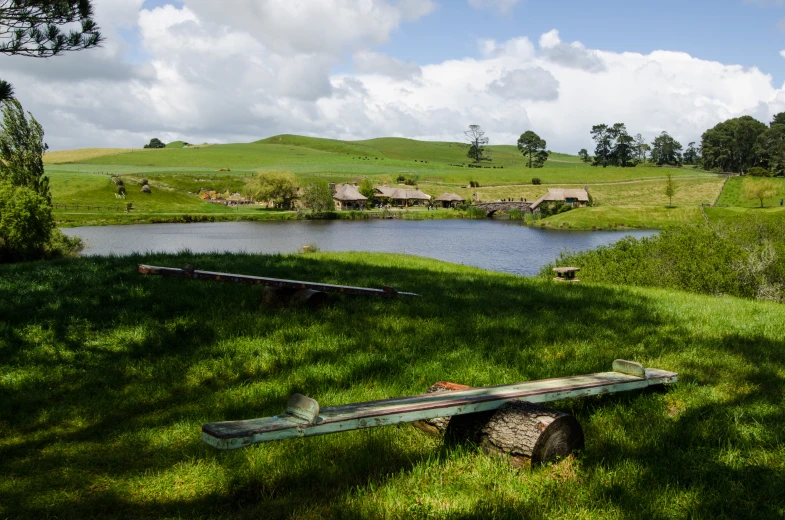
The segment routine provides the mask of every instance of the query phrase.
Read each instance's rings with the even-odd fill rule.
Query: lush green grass
[[[579,208],[534,222],[536,226],[558,229],[592,230],[597,229],[659,229],[686,224],[697,224],[705,221],[698,206],[684,207],[626,206],[622,207],[606,206]]]
[[[759,208],[733,207],[708,207],[703,209],[712,223],[719,222],[729,222],[737,220],[741,217],[755,216],[764,220],[773,220],[779,222],[785,222],[785,208],[777,207]]]
[[[665,194],[665,179],[651,179],[649,180],[627,181],[608,183],[596,183],[589,186],[589,191],[597,205],[621,207],[638,206],[669,206],[671,201]],[[475,193],[482,201],[491,201],[506,198],[536,200],[550,189],[559,188],[583,188],[582,184],[556,184],[554,185],[513,185],[473,188],[461,188],[454,191],[468,198]],[[723,180],[717,177],[696,176],[698,177],[681,177],[676,181],[677,191],[672,201],[673,205],[698,205],[702,203],[712,204],[721,191]],[[438,191],[438,187],[425,185],[422,189],[429,193]]]
[[[743,188],[744,184],[758,181],[760,179],[747,177],[733,177],[728,180],[718,201],[718,205],[722,206],[760,208],[760,199],[747,199],[743,197]],[[779,207],[779,201],[785,198],[785,179],[781,178],[775,178],[771,179],[777,186],[777,193],[772,197],[763,200],[765,207]]]
[[[492,273],[419,258],[361,253],[283,256],[195,255],[99,258],[0,266],[0,518],[186,517],[197,518],[779,518],[785,515],[785,410],[785,306],[648,289],[563,284]],[[577,457],[546,468],[518,471],[470,446],[450,448],[406,425],[267,444],[230,452],[219,452],[200,442],[201,423],[280,414],[290,394],[300,391],[328,405],[419,393],[439,379],[479,386],[608,370],[614,357],[680,372],[680,383],[665,393],[632,393],[568,401],[554,406],[574,414],[585,428],[586,447]],[[390,285],[422,293],[422,298],[387,300],[338,297],[325,310],[263,309],[258,288],[141,276],[134,271],[138,261],[171,266],[189,262],[205,269],[373,286]]]

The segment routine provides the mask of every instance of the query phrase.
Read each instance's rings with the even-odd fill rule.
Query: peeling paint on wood
[[[640,389],[650,386],[677,382],[679,376],[675,373],[656,369],[645,369],[643,378],[619,372],[609,372],[534,381],[505,385],[448,392],[442,392],[321,408],[314,424],[297,424],[278,416],[246,420],[212,423],[203,425],[202,437],[205,442],[219,449],[234,449],[257,443],[296,437],[318,435],[421,420],[495,410],[511,400],[520,399],[533,403],[540,403],[565,399]]]
[[[420,296],[414,293],[398,291],[391,287],[380,289],[338,285],[272,278],[196,270],[191,265],[186,269],[171,268],[145,265],[138,265],[138,272],[142,274],[175,277],[197,280],[217,281],[293,289],[308,289],[323,292],[331,292],[355,295],[372,295],[390,298],[398,296]]]

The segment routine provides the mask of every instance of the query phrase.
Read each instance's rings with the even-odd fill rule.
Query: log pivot
[[[571,454],[574,450],[583,448],[584,436],[579,422],[573,417],[567,414],[520,400],[515,400],[506,403],[499,408],[481,430],[479,444],[486,453],[506,456],[514,466],[521,466],[530,460],[532,465],[554,462]]]

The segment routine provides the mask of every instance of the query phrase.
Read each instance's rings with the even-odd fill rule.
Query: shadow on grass
[[[200,423],[278,414],[294,391],[318,398],[322,406],[419,393],[439,379],[479,386],[609,370],[613,358],[645,360],[671,356],[682,369],[684,383],[713,389],[729,382],[750,391],[726,400],[707,399],[672,413],[663,395],[622,395],[564,403],[591,434],[582,458],[586,484],[569,492],[582,499],[615,507],[626,517],[662,517],[662,495],[690,491],[689,505],[704,513],[740,512],[751,503],[775,511],[783,481],[765,465],[735,467],[729,449],[748,450],[761,446],[782,450],[782,412],[777,403],[785,393],[781,371],[785,361],[784,343],[766,337],[730,335],[717,340],[691,334],[688,323],[673,323],[648,299],[622,289],[552,284],[404,257],[359,255],[281,256],[183,254],[89,259],[4,267],[0,287],[0,366],[4,374],[0,387],[0,476],[0,516],[236,516],[284,518],[298,510],[302,516],[366,516],[348,497],[397,483],[406,473],[450,451],[399,427],[270,444],[234,452],[218,452],[200,443]],[[137,263],[177,266],[189,261],[201,269],[376,287],[391,285],[423,295],[419,298],[382,299],[337,297],[323,310],[263,308],[260,288],[141,276],[134,271]],[[491,497],[479,501],[468,517],[520,517],[522,504]],[[754,436],[728,418],[740,413],[755,421]],[[759,368],[736,374],[729,371],[738,359]],[[632,479],[621,483],[602,476],[627,470]],[[607,421],[620,430],[617,436],[602,429]],[[540,503],[543,518],[554,511]],[[681,356],[688,349],[702,355]]]

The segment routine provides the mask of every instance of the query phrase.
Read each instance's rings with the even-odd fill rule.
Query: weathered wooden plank
[[[523,399],[532,403],[540,403],[564,399],[639,389],[654,385],[677,382],[677,373],[654,369],[645,369],[644,378],[618,372],[608,372],[543,380],[449,392],[434,393],[353,404],[334,406],[321,409],[314,424],[303,423],[297,424],[278,416],[246,420],[204,424],[202,437],[205,442],[219,449],[234,449],[257,443],[289,438],[324,434],[457,415],[495,410],[505,403],[515,399]]]
[[[254,276],[187,269],[183,269],[144,265],[138,265],[138,272],[142,274],[180,277],[189,279],[237,283],[295,289],[308,289],[323,292],[331,292],[356,295],[372,295],[384,297],[407,296],[420,296],[414,293],[398,291],[391,287],[385,287],[381,289],[358,287],[328,284]]]

